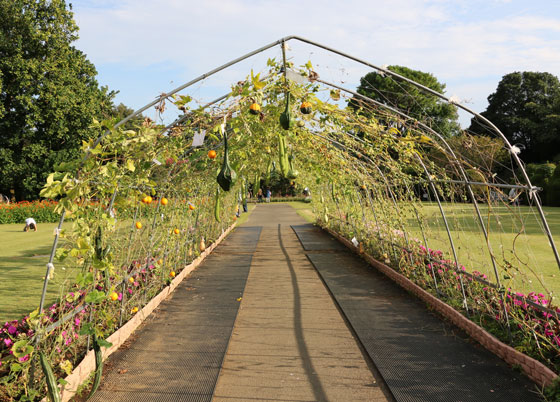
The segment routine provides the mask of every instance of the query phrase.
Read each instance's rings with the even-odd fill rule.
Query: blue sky
[[[447,86],[447,96],[457,96],[463,104],[479,112],[485,110],[487,96],[493,92],[502,76],[513,71],[546,71],[560,77],[560,1],[477,0],[384,0],[314,1],[217,0],[209,1],[173,0],[77,0],[72,3],[81,38],[75,44],[97,66],[99,83],[120,91],[116,101],[137,109],[162,94],[219,65],[289,34],[296,34],[343,51],[379,66],[397,64],[432,73]],[[310,58],[322,78],[353,88],[368,70],[356,64],[305,45],[293,43],[289,55],[297,65],[303,64]],[[278,48],[191,88],[190,94],[201,102],[227,92],[231,84],[244,78],[252,68],[256,71],[265,70],[266,57],[280,57]],[[462,115],[461,122],[468,125],[468,116]]]

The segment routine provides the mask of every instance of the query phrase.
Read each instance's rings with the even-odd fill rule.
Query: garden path
[[[258,205],[246,223],[231,233],[136,333],[130,341],[107,361],[107,373],[94,400],[135,401],[343,401],[540,401],[530,381],[510,369],[498,358],[468,341],[467,337],[432,314],[422,304],[347,250],[327,234],[307,223],[287,204]]]

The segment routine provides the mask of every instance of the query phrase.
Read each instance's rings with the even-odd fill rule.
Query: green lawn
[[[47,262],[54,238],[53,233],[58,224],[52,223],[40,223],[37,232],[23,232],[24,224],[10,224],[0,225],[0,237],[2,241],[0,245],[0,322],[13,319],[18,319],[27,314],[39,306]],[[47,304],[55,301],[62,284],[74,277],[74,273],[63,269],[55,265],[55,277],[49,284],[47,295]]]
[[[296,209],[296,212],[306,220],[311,223],[315,221],[315,218],[312,209],[311,203],[308,203],[300,201],[291,201],[286,203]]]
[[[536,209],[524,206],[512,209],[506,206],[494,207],[489,211],[487,206],[481,206],[480,210],[483,217],[485,226],[489,229],[489,242],[499,266],[500,279],[505,285],[524,292],[534,291],[542,292],[547,289],[556,294],[560,294],[560,273],[547,238],[543,232],[541,222]],[[459,262],[467,267],[469,271],[476,269],[488,275],[491,280],[495,278],[488,248],[472,204],[443,204],[451,231]],[[428,223],[426,230],[429,248],[443,250],[448,256],[452,255],[450,244],[441,214],[436,204],[424,203],[420,211]],[[560,208],[544,207],[545,214],[557,245],[560,246]],[[423,239],[418,223],[413,214],[408,214],[407,225],[418,239]],[[510,262],[514,267],[507,272],[502,268]]]
[[[54,237],[53,231],[57,224],[40,224],[38,232],[22,232],[24,224],[0,225],[0,321],[20,318],[38,307],[48,258]],[[504,280],[502,271],[501,278],[504,284],[523,291],[542,291],[544,287],[540,284],[539,279],[555,294],[560,294],[560,274],[548,242],[542,232],[538,218],[533,210],[526,207],[518,208],[513,216],[506,206],[492,209],[488,227],[491,227],[490,243],[499,262],[509,260],[524,272],[512,276],[512,280]],[[486,244],[470,204],[446,204],[445,209],[460,262],[470,270],[475,269],[485,273],[493,280],[493,273]],[[435,204],[423,203],[421,207],[421,213],[430,227],[424,229],[429,233],[428,244],[430,248],[439,249],[451,255],[449,242],[439,210]],[[54,302],[63,284],[73,279],[75,274],[56,265],[55,279],[49,282],[47,303]],[[560,244],[560,208],[545,208],[546,216],[556,241]],[[287,202],[305,219],[310,222],[314,220],[311,204],[297,201]],[[422,239],[421,232],[412,213],[408,213],[407,224],[413,236]],[[237,225],[244,224],[256,204],[249,204],[249,213],[244,213],[237,221]],[[526,234],[517,237],[517,231],[524,225]],[[487,207],[481,207],[482,212],[486,219],[488,212]],[[516,254],[512,253],[515,236]]]

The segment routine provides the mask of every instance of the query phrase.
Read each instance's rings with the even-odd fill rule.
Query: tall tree
[[[499,83],[496,91],[488,97],[488,108],[481,114],[492,122],[499,128],[512,144],[520,144],[522,149],[521,158],[527,163],[538,163],[560,159],[560,83],[557,77],[549,73],[543,72],[514,72],[504,76]],[[489,132],[486,125],[473,117],[469,130],[475,133],[484,134]]]
[[[71,9],[63,0],[0,0],[0,164],[2,171],[0,178],[0,193],[9,193],[13,188],[17,199],[37,198],[48,174],[56,163],[74,157],[82,141],[96,134],[88,128],[94,118],[103,119],[111,116],[113,94],[104,87],[100,88],[95,78],[97,73],[93,64],[87,60],[84,54],[71,45],[77,38],[78,27],[74,21]]]
[[[396,108],[410,116],[427,124],[437,131],[445,136],[451,136],[460,132],[457,110],[455,106],[443,101],[438,97],[430,94],[409,83],[375,71],[368,74],[361,78],[357,92],[384,104]],[[434,75],[402,66],[394,65],[387,69],[425,86],[439,93],[444,94],[445,84],[438,81]],[[364,103],[355,98],[349,101],[349,106],[364,113],[368,113],[367,108],[363,108]]]

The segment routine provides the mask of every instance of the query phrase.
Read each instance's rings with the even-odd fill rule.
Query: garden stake
[[[439,197],[437,190],[434,184],[428,171],[421,158],[416,154],[415,154],[419,162],[423,168],[427,177],[428,177],[429,183],[432,190],[436,199],[437,203],[445,225],[454,258],[456,270],[459,270],[458,258],[450,231],[446,216],[441,203]],[[467,315],[469,315],[469,310],[468,306],[464,287],[463,282],[463,275],[460,271],[459,275],[461,290],[463,297],[463,302]]]

